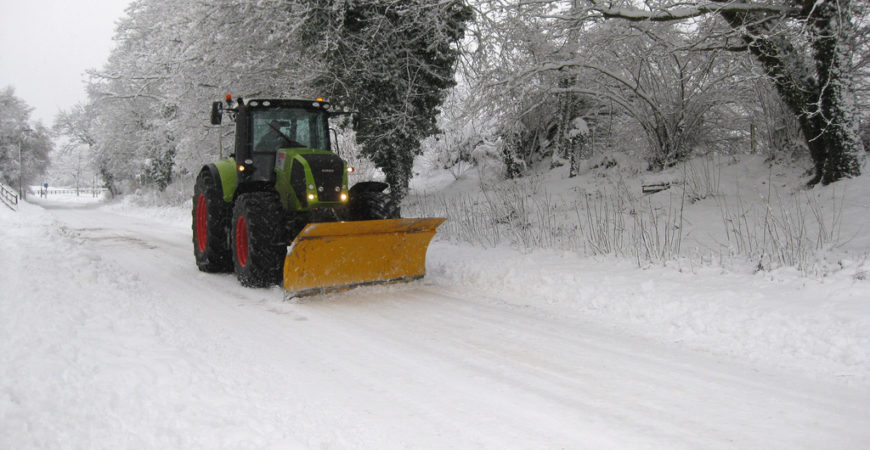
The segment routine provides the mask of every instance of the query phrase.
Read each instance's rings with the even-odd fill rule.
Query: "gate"
[[[0,201],[5,205],[14,211],[17,211],[18,199],[18,194],[10,188],[4,184],[0,182]]]

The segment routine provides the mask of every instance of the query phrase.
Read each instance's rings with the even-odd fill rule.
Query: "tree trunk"
[[[860,174],[860,159],[863,153],[863,145],[858,137],[855,106],[851,99],[849,78],[845,70],[848,55],[846,43],[851,24],[849,0],[823,0],[808,11],[809,31],[815,67],[809,67],[788,37],[773,29],[772,21],[758,20],[757,14],[738,12],[721,12],[722,16],[734,30],[744,30],[742,37],[751,52],[760,62],[785,102],[796,116],[814,164],[815,174],[808,184],[828,183]]]
[[[849,91],[851,87],[850,78],[846,70],[847,66],[849,33],[853,28],[849,13],[851,9],[850,0],[827,0],[814,6],[810,17],[811,25],[810,32],[812,39],[820,90],[819,96],[820,110],[816,113],[823,128],[818,135],[827,151],[820,179],[824,185],[842,178],[860,175],[860,157],[864,152],[863,145],[858,136],[855,106]],[[815,176],[820,176],[818,167]]]

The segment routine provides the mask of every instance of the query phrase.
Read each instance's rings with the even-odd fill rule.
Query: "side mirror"
[[[211,110],[211,125],[220,125],[222,121],[223,106],[221,102],[213,102]]]

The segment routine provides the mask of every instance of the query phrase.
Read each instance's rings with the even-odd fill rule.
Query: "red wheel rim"
[[[241,267],[246,267],[248,260],[248,236],[246,222],[244,217],[239,217],[236,225],[235,236],[235,249],[238,262]]]
[[[200,252],[204,252],[206,249],[208,233],[207,218],[207,208],[205,196],[201,194],[197,198],[196,213],[196,227],[197,247]]]

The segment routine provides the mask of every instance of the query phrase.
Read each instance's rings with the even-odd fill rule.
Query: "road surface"
[[[435,273],[413,284],[364,288],[293,303],[284,300],[281,289],[245,289],[231,276],[200,273],[194,263],[189,224],[121,214],[93,206],[71,207],[47,203],[24,209],[19,217],[6,214],[5,260],[4,296],[16,300],[2,302],[6,339],[0,361],[0,448],[70,447],[265,448],[866,448],[870,440],[870,397],[867,386],[795,373],[633,334],[578,315],[565,315],[536,298],[519,299],[485,281],[476,286],[451,286]]]

